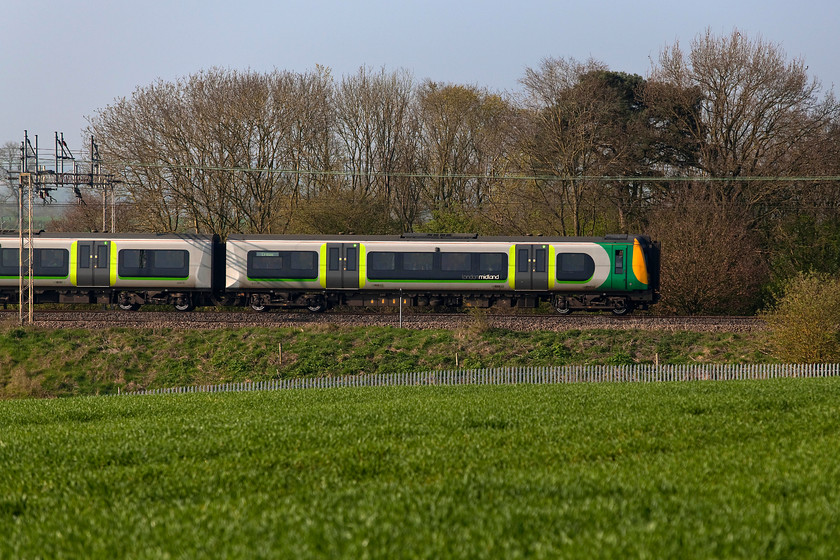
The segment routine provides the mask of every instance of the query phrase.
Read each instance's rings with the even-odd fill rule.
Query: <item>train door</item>
[[[515,247],[515,260],[516,264],[515,281],[515,286],[517,290],[521,289],[526,290],[548,290],[548,245],[522,244],[517,244]]]
[[[612,281],[611,283],[612,289],[623,291],[627,289],[627,271],[629,263],[629,252],[627,246],[615,245],[611,248],[613,266],[612,271]]]
[[[356,243],[327,243],[327,260],[326,283],[326,288],[359,288],[359,245]]]
[[[77,286],[86,287],[106,287],[110,285],[110,241],[78,241],[77,246]]]

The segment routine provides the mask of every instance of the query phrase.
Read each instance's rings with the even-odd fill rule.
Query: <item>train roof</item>
[[[229,241],[312,241],[335,242],[367,242],[371,241],[404,242],[416,241],[421,242],[492,242],[515,243],[550,243],[581,242],[616,243],[629,242],[637,238],[649,242],[649,236],[638,234],[612,234],[604,236],[576,237],[550,236],[480,236],[476,234],[441,234],[408,233],[401,235],[351,235],[333,234],[329,235],[303,234],[298,235],[276,234],[239,234],[227,236]],[[83,232],[50,232],[41,231],[32,233],[34,238],[47,239],[101,239],[105,240],[120,239],[171,239],[194,240],[219,240],[219,235],[179,233],[131,233]],[[20,234],[16,231],[0,231],[0,239],[18,239]]]
[[[57,232],[33,231],[33,238],[44,239],[74,239],[95,240],[100,239],[104,240],[123,239],[171,239],[194,240],[207,240],[218,239],[218,235],[191,234],[171,233],[141,233],[73,232]],[[0,231],[0,238],[10,239],[11,238],[18,239],[20,235],[18,231],[6,231]],[[28,234],[24,232],[24,238]]]
[[[644,239],[650,239],[646,236],[634,234],[619,234],[596,237],[529,236],[480,236],[476,234],[422,234],[410,233],[401,235],[273,235],[269,234],[235,235],[229,235],[228,241],[270,240],[285,241],[312,241],[345,242],[383,241],[398,242],[414,241],[423,242],[487,242],[530,243],[595,242],[627,242],[637,238]]]

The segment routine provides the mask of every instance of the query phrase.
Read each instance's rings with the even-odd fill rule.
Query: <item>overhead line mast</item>
[[[22,325],[26,315],[28,324],[33,324],[34,280],[33,213],[33,201],[35,193],[46,205],[55,201],[51,191],[68,186],[72,186],[79,205],[85,203],[79,186],[103,189],[103,203],[102,230],[107,231],[107,205],[109,193],[111,198],[111,233],[116,230],[114,185],[119,182],[114,175],[102,173],[99,150],[92,136],[90,143],[90,173],[84,172],[65,142],[63,133],[55,132],[55,160],[54,169],[50,170],[40,165],[38,139],[36,134],[34,149],[25,129],[24,139],[21,145],[20,168],[18,172],[18,195],[19,269],[19,321]],[[72,172],[65,171],[65,164],[68,160],[73,162]],[[13,178],[14,172],[9,170],[9,179]],[[24,259],[24,250],[28,251]],[[24,214],[27,216],[25,225]]]
[[[32,176],[28,171],[22,171],[19,177],[20,190],[19,195],[19,312],[19,324],[24,324],[24,315],[26,315],[28,324],[33,324],[34,292],[33,265],[32,214]],[[26,198],[27,218],[26,238],[24,238],[23,218],[24,210],[24,197]],[[24,262],[26,266],[26,282],[24,282]],[[24,248],[28,249],[24,260]]]

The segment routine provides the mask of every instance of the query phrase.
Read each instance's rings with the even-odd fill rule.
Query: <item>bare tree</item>
[[[366,228],[376,232],[409,231],[431,221],[431,228],[472,228],[495,232],[584,235],[641,228],[654,204],[671,204],[670,191],[686,188],[686,197],[694,187],[668,179],[676,175],[706,174],[716,180],[707,203],[731,203],[747,209],[751,221],[778,209],[780,201],[804,205],[818,197],[836,202],[835,184],[826,180],[807,192],[791,181],[751,181],[756,176],[782,176],[834,169],[839,109],[831,94],[821,97],[819,83],[809,79],[802,61],[787,62],[779,47],[735,33],[728,37],[700,36],[685,55],[677,44],[664,50],[650,80],[609,70],[602,62],[549,58],[524,74],[524,97],[517,102],[479,87],[427,82],[415,86],[407,73],[364,68],[336,83],[326,67],[299,74],[276,70],[267,74],[214,69],[171,82],[159,81],[95,113],[89,125],[113,171],[123,176],[126,201],[134,208],[138,227],[152,231],[247,232],[328,231]]]
[[[318,196],[320,192],[328,191],[340,184],[340,177],[337,172],[341,171],[342,158],[335,134],[335,86],[329,69],[318,66],[314,72],[295,75],[295,89],[289,92],[292,98],[278,98],[274,101],[290,112],[291,126],[283,131],[285,150],[284,190],[291,195],[290,206],[293,212],[299,200]],[[287,220],[282,227],[289,227]]]
[[[114,219],[117,231],[124,232],[138,231],[143,229],[135,221],[139,214],[131,203],[121,200],[112,206],[109,200],[104,200],[101,192],[91,191],[84,198],[84,202],[68,206],[60,216],[54,218],[47,223],[46,229],[50,231],[67,232],[92,232],[101,231],[103,216],[103,202],[108,208],[108,212],[116,211]]]
[[[19,186],[11,180],[12,172],[20,170],[20,144],[13,142],[7,142],[0,147],[0,230],[17,228],[18,198],[20,194]]]
[[[529,161],[531,173],[536,177],[532,190],[533,202],[542,206],[553,214],[547,217],[557,225],[547,226],[558,233],[580,235],[584,233],[588,209],[594,210],[602,184],[598,177],[604,174],[617,155],[600,150],[605,141],[611,114],[611,93],[602,87],[597,80],[587,79],[595,73],[607,71],[606,65],[591,59],[584,63],[571,59],[546,58],[537,69],[528,68],[522,81],[528,96],[528,105],[533,121],[531,136],[523,146]]]
[[[412,111],[414,96],[412,77],[406,72],[387,73],[383,68],[378,74],[363,66],[356,74],[343,79],[336,97],[336,128],[345,156],[345,169],[348,175],[344,184],[354,200],[361,202],[373,199],[386,213],[385,220],[398,219],[404,230],[410,228],[416,213],[405,205],[418,199],[411,196],[412,179],[410,175],[413,170],[416,137]],[[397,203],[398,194],[404,199]]]
[[[690,132],[698,146],[697,168],[710,176],[725,180],[717,182],[717,196],[723,200],[742,202],[751,208],[783,199],[790,195],[786,182],[737,180],[752,177],[792,176],[807,169],[806,140],[840,115],[840,109],[832,94],[820,97],[821,85],[817,79],[809,79],[805,62],[798,58],[788,61],[785,52],[777,45],[759,38],[751,39],[737,30],[724,37],[718,37],[708,30],[693,41],[689,53],[684,53],[677,42],[663,50],[650,79],[663,87],[648,87],[651,102],[660,104],[668,96],[700,96],[699,119],[690,114],[673,112],[669,117],[682,121],[682,127]],[[689,99],[671,106],[683,107],[691,103]]]
[[[458,85],[443,85],[428,81],[419,88],[419,119],[422,132],[422,152],[418,167],[428,176],[424,190],[426,203],[431,212],[474,212],[487,204],[506,171],[514,141],[511,125],[515,111],[509,102],[500,96],[478,88]]]
[[[91,120],[90,131],[98,138],[101,145],[101,154],[113,167],[112,172],[121,174],[126,185],[126,196],[138,211],[141,227],[150,231],[169,232],[183,230],[182,224],[187,213],[187,205],[173,184],[175,179],[171,166],[182,164],[165,152],[168,132],[165,127],[166,111],[172,111],[178,99],[178,89],[176,84],[158,82],[148,87],[136,90],[131,99],[122,98],[98,112]]]
[[[127,196],[143,214],[145,227],[155,231],[176,231],[184,229],[221,233],[283,231],[289,224],[294,205],[303,192],[316,190],[323,177],[301,171],[330,169],[335,145],[331,140],[330,107],[332,84],[328,71],[321,69],[308,75],[275,71],[268,74],[214,70],[199,73],[173,83],[160,82],[137,90],[130,99],[122,99],[98,113],[91,121],[91,131],[100,141],[103,157],[118,164],[127,186]]]

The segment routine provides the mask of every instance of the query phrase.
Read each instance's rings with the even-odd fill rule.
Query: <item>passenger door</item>
[[[627,288],[627,271],[629,264],[629,252],[627,246],[616,245],[611,248],[612,268],[611,274],[612,278],[611,285],[612,289],[624,292]]]
[[[327,251],[326,288],[359,288],[359,245],[356,243],[327,243]]]
[[[548,290],[548,245],[524,244],[517,244],[515,247],[515,260],[516,264],[515,279],[515,289],[520,290]]]
[[[77,286],[86,287],[108,287],[110,283],[110,241],[78,241],[77,246],[77,268],[76,272]]]

